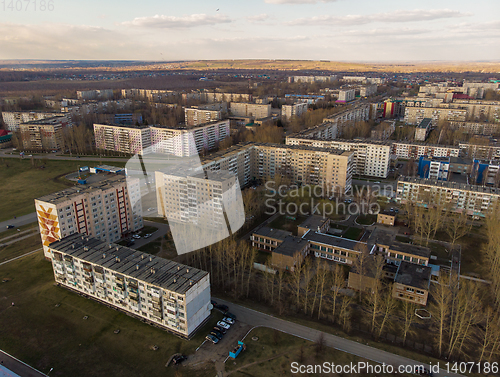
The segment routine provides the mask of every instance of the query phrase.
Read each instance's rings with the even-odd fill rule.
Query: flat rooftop
[[[76,233],[48,245],[51,249],[67,254],[90,263],[98,265],[115,272],[179,294],[185,294],[193,286],[209,274],[208,272],[142,252],[126,247],[111,243],[107,243],[97,239]]]
[[[429,179],[414,177],[403,176],[398,179],[398,183],[409,183],[418,184],[426,186],[430,186],[441,187],[445,189],[456,190],[472,191],[480,193],[489,194],[493,194],[500,195],[500,189],[488,186],[484,186],[472,185],[469,184],[450,181],[441,181],[433,179]]]
[[[417,256],[429,258],[431,253],[431,251],[429,248],[422,246],[405,243],[397,241],[395,241],[389,247],[390,251],[402,252],[403,253],[415,255]]]
[[[56,204],[66,201],[72,198],[72,197],[81,195],[84,193],[91,192],[97,190],[105,190],[109,189],[113,187],[119,183],[126,183],[127,179],[124,175],[115,175],[103,180],[93,183],[83,185],[79,185],[65,189],[61,191],[43,196],[36,199],[36,200],[49,203]]]
[[[394,242],[396,235],[394,232],[378,228],[375,228],[370,235],[368,239],[368,243],[371,244],[377,244],[385,246],[389,246],[390,245]]]
[[[343,248],[349,250],[357,250],[361,251],[361,247],[367,247],[368,251],[372,250],[373,245],[362,242],[352,240],[327,234],[315,232],[311,230],[301,237],[306,240],[323,244],[327,246]]]
[[[272,228],[264,226],[252,232],[252,234],[255,234],[261,236],[275,239],[279,240],[283,240],[287,237],[292,235],[292,232],[286,231],[280,229]]]
[[[324,218],[323,216],[315,215],[311,215],[303,222],[299,225],[299,227],[306,228],[314,230],[317,230],[318,227],[322,227],[325,223],[325,222],[329,222],[331,220],[328,218]]]
[[[301,238],[289,234],[277,248],[273,250],[273,253],[277,253],[288,256],[294,256],[296,253],[302,251],[307,245],[309,242]]]
[[[432,268],[427,266],[423,266],[408,262],[402,261],[399,267],[394,281],[401,284],[417,288],[424,289],[428,289],[430,282],[430,277]]]

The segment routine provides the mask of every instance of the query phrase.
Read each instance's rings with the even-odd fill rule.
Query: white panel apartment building
[[[156,153],[161,153],[170,154],[181,157],[187,157],[196,155],[201,152],[210,150],[216,148],[219,142],[230,136],[230,120],[223,120],[217,122],[206,124],[188,129],[184,128],[169,128],[153,126],[150,127],[151,133],[151,139],[152,151]]]
[[[55,281],[59,285],[139,319],[168,331],[184,338],[190,338],[206,321],[210,315],[210,282],[209,273],[195,268],[115,244],[105,242],[83,235],[74,234],[51,244],[49,250],[53,268]]]
[[[106,150],[131,154],[143,154],[143,150],[151,146],[151,132],[148,126],[130,126],[116,125],[94,124],[94,131],[96,150]]]
[[[459,157],[460,153],[460,149],[457,147],[442,145],[437,145],[420,143],[414,142],[415,143],[394,142],[392,146],[391,154],[395,155],[397,158],[408,159],[417,159],[421,156],[434,157]]]
[[[497,210],[498,208],[500,193],[500,189],[491,187],[483,186],[471,185],[449,181],[441,181],[428,179],[405,177],[398,179],[396,200],[403,203],[409,201],[413,201],[417,203],[428,204],[430,199],[435,203],[447,204],[451,203],[453,211],[464,211],[471,216],[476,216],[485,217],[489,211]]]
[[[18,131],[20,124],[44,119],[53,117],[58,115],[62,116],[65,114],[50,112],[41,112],[31,111],[25,112],[21,111],[7,112],[3,111],[2,114],[3,120],[5,124],[7,129],[11,131]]]
[[[467,118],[467,109],[451,108],[421,107],[406,107],[405,110],[404,120],[406,124],[416,125],[422,122],[423,118],[431,118],[434,125],[442,121],[453,122],[465,122]]]
[[[283,105],[281,109],[281,115],[282,119],[286,120],[290,120],[293,117],[298,117],[302,115],[303,113],[307,112],[308,107],[308,103],[306,102],[300,102],[302,103],[298,103],[290,105]]]
[[[355,90],[353,89],[349,89],[345,90],[339,90],[338,99],[338,101],[342,101],[347,102],[351,101],[355,99]]]
[[[139,179],[128,179],[131,184],[127,185],[126,177],[120,175],[95,183],[73,187],[35,199],[35,207],[39,224],[45,257],[50,259],[49,244],[74,233],[80,233],[92,236],[107,242],[119,241],[125,234],[141,229],[143,225],[141,202],[139,199],[134,209],[131,205],[131,198],[140,197]]]
[[[391,143],[380,141],[372,141],[366,142],[362,140],[324,140],[313,138],[298,138],[292,136],[286,138],[287,145],[299,145],[303,146],[307,145],[319,148],[331,148],[354,152],[354,163],[355,165],[354,174],[386,178],[389,172],[390,164],[390,159]]]
[[[246,117],[251,116],[257,119],[265,118],[271,116],[271,104],[264,104],[244,103],[232,102],[230,106],[230,115],[238,117]]]

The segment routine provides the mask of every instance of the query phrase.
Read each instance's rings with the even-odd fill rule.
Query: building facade
[[[400,142],[393,142],[392,147],[391,154],[395,155],[397,158],[406,159],[417,159],[421,156],[432,157],[459,157],[460,153],[460,149],[458,147],[442,145],[438,145],[426,144],[414,142],[410,143]]]
[[[3,120],[6,126],[7,130],[13,131],[18,131],[20,124],[40,120],[47,118],[51,118],[58,115],[64,115],[60,113],[48,112],[41,112],[31,111],[27,112],[19,111],[7,112],[3,111],[2,114]]]
[[[206,321],[210,315],[210,282],[209,273],[198,269],[135,250],[79,234],[74,234],[49,244],[49,254],[52,261],[55,281],[59,285],[139,319],[185,338],[190,338]]]
[[[143,154],[145,149],[151,146],[151,133],[148,126],[129,126],[102,124],[94,124],[94,131],[96,150],[106,150],[134,155],[135,154]]]
[[[19,124],[19,130],[23,148],[27,150],[58,150],[64,148],[64,128],[72,125],[65,116],[58,116],[54,117]]]
[[[303,113],[307,112],[308,107],[308,103],[306,102],[295,103],[297,104],[287,105],[283,105],[281,109],[281,116],[283,120],[290,120],[294,117],[300,117]]]
[[[131,184],[127,185],[127,179],[123,176],[116,176],[96,183],[72,187],[58,192],[35,199],[35,206],[45,257],[50,259],[49,245],[50,243],[75,233],[82,233],[109,242],[118,241],[130,232],[137,231],[143,227],[142,210],[140,199],[133,209],[130,198],[140,196],[139,180],[128,179]]]
[[[259,104],[240,102],[231,102],[230,109],[230,115],[238,117],[243,117],[250,116],[256,119],[265,118],[271,116],[271,104]]]

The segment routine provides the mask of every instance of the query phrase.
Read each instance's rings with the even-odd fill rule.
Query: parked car
[[[236,320],[236,316],[233,314],[229,312],[227,312],[226,311],[225,316],[234,320]]]
[[[230,328],[230,325],[227,323],[223,321],[219,321],[218,323],[217,321],[217,326],[221,327],[227,330]]]
[[[6,227],[7,229],[11,229],[14,228],[14,225],[7,225]]]
[[[129,240],[127,240],[126,245],[127,247],[131,246],[135,244],[135,240],[131,239]]]
[[[140,239],[142,237],[140,235],[136,234],[132,236],[132,237],[136,239]]]
[[[219,332],[224,335],[225,333],[226,335],[226,329],[223,328],[219,326],[214,326],[213,330],[214,328],[214,330]]]
[[[148,238],[152,236],[153,235],[149,233],[145,235],[144,234],[144,238]]]
[[[209,333],[212,335],[213,335],[219,339],[219,340],[222,339],[223,335],[223,334],[217,331],[213,330]]]
[[[172,360],[173,364],[177,365],[181,363],[188,358],[184,355],[175,355]]]
[[[210,341],[214,344],[217,344],[219,341],[219,339],[213,335],[209,334],[206,337],[206,339]]]
[[[211,304],[215,307],[216,304],[217,306],[217,302],[213,300],[211,300]]]
[[[214,308],[221,310],[219,311],[227,312],[229,310],[228,306],[221,304],[214,304]]]
[[[233,325],[235,322],[236,321],[229,317],[225,317],[224,316],[223,321],[231,325]]]

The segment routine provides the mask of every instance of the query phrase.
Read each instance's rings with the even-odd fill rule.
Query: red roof
[[[458,93],[454,93],[453,95],[453,99],[474,99],[474,98],[467,95],[468,94]]]
[[[6,130],[0,129],[0,137],[3,136],[5,136],[9,134],[11,132]]]

